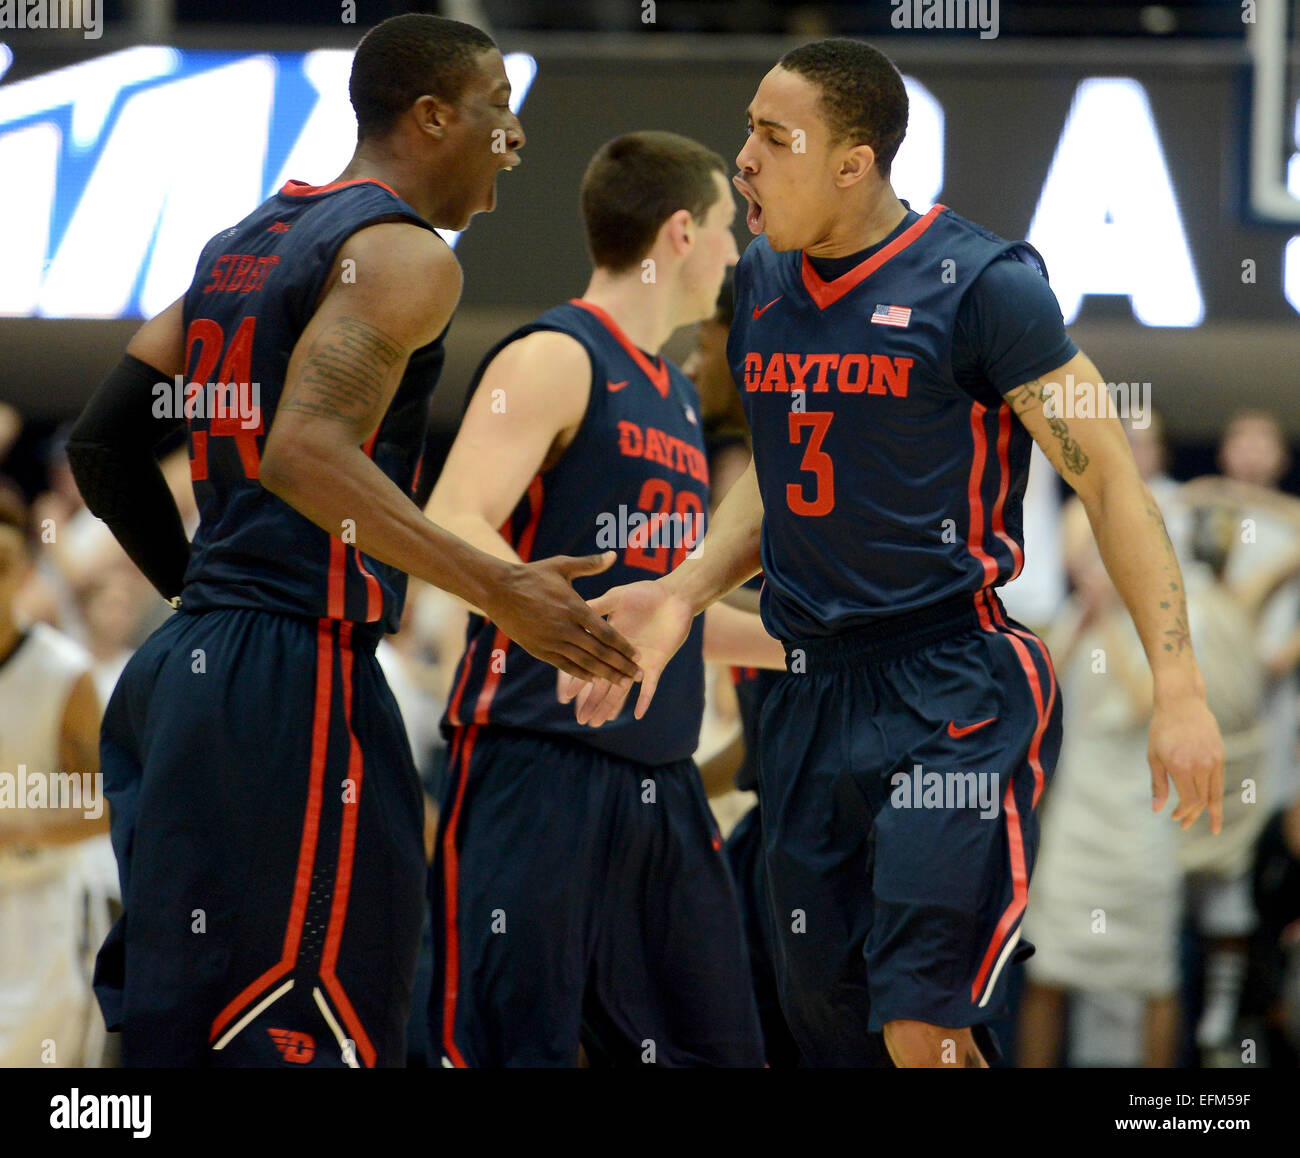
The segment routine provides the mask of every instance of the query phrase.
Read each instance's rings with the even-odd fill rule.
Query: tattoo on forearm
[[[1165,598],[1161,599],[1159,605],[1163,611],[1173,611],[1173,625],[1163,631],[1164,640],[1162,646],[1165,651],[1180,654],[1192,644],[1187,624],[1186,603],[1179,583],[1168,578],[1168,590]],[[1158,528],[1166,549],[1169,564],[1174,573],[1178,573],[1177,557],[1164,520],[1154,503],[1149,496],[1146,501],[1146,513]]]
[[[1060,415],[1049,415],[1046,411],[1046,392],[1044,384],[1036,379],[1009,392],[1006,397],[1018,417],[1035,410],[1043,413],[1053,434],[1061,444],[1061,452],[1064,465],[1070,472],[1077,475],[1083,473],[1090,461],[1083,449],[1070,433],[1068,425]]]
[[[284,405],[284,409],[301,411],[347,423],[355,423],[369,418],[381,396],[391,371],[407,355],[400,343],[373,325],[356,318],[344,317],[332,324],[313,344],[307,355],[298,389]]]

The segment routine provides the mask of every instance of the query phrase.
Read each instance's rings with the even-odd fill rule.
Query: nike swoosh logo
[[[948,727],[948,734],[953,738],[959,739],[995,721],[997,717],[990,717],[990,718],[962,727],[958,727],[954,721],[950,721]]]
[[[753,313],[753,319],[758,320],[764,312],[769,309],[784,296],[779,294],[778,297],[774,299],[766,305],[760,308],[754,306]]]
[[[616,382],[607,380],[607,387],[610,392],[617,392],[619,391],[628,385],[630,380],[624,380]]]

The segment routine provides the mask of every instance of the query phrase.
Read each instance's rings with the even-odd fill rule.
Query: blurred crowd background
[[[1295,441],[1300,379],[1248,384],[1273,404],[1237,407],[1224,399],[1212,432],[1185,418],[1180,439],[1171,413],[1128,425],[1132,447],[1186,571],[1193,640],[1228,750],[1224,833],[1210,839],[1205,820],[1187,834],[1151,808],[1145,749],[1152,688],[1136,633],[1100,562],[1083,514],[1037,451],[1026,502],[1026,571],[1004,594],[1010,612],[1048,640],[1065,702],[1066,747],[1043,804],[1044,837],[1025,929],[1038,954],[1016,972],[1015,1008],[1001,1029],[1009,1065],[1293,1067],[1300,1063],[1300,478]],[[22,556],[0,557],[0,622],[47,624],[77,644],[103,704],[133,649],[171,613],[78,495],[62,446],[72,416],[101,371],[97,367],[62,404],[40,407],[0,395],[0,508],[27,543]],[[405,719],[417,763],[436,804],[444,753],[438,724],[464,636],[464,612],[438,590],[412,582],[401,631],[379,653]],[[1001,5],[1002,37],[1240,38],[1240,4],[1205,2],[1162,5],[1055,3]],[[890,4],[739,2],[660,3],[656,31],[800,36],[888,33]],[[599,34],[642,29],[641,5],[630,0],[483,0],[423,5],[360,2],[355,33],[397,11],[424,10],[477,20],[516,40],[536,30]],[[252,0],[176,0],[169,4],[110,2],[104,6],[110,28],[127,37],[202,25],[338,24],[338,6]],[[731,791],[731,777],[744,756],[732,671],[710,671],[707,718],[698,759],[724,833],[753,805],[752,795]],[[102,834],[85,842],[87,912],[79,964],[87,1037],[82,1057],[60,1057],[61,1064],[112,1064],[112,1046],[93,1030],[88,971],[112,907],[115,879]],[[677,338],[672,353],[688,359],[714,430],[736,420],[716,321]],[[161,461],[191,532],[196,518],[184,445],[163,449]],[[507,311],[480,309],[471,341],[480,352],[520,320],[515,301]],[[454,425],[445,406],[429,445],[436,464]],[[458,398],[468,376],[451,363],[442,391]],[[32,358],[17,373],[38,379],[41,363]],[[556,279],[556,301],[576,289]],[[1240,384],[1224,381],[1227,400]]]

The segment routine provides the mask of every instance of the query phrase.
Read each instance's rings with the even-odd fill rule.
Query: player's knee
[[[885,1023],[883,1028],[886,1046],[894,1064],[900,1068],[985,1068],[986,1064],[975,1042],[970,1028],[949,1028],[915,1020],[897,1019]]]

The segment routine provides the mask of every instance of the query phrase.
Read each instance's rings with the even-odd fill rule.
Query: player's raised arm
[[[261,484],[332,535],[353,528],[358,550],[447,590],[486,612],[525,650],[576,675],[627,681],[636,671],[631,647],[584,606],[568,582],[572,576],[602,569],[600,561],[569,561],[546,569],[530,568],[487,554],[431,522],[361,448],[384,416],[401,380],[410,354],[442,333],[454,311],[461,289],[461,269],[448,247],[434,233],[406,224],[388,222],[358,231],[341,248],[336,263],[354,262],[355,280],[335,277],[294,349],[262,461]]]
[[[556,331],[535,331],[503,347],[486,367],[465,412],[450,451],[425,511],[431,520],[484,552],[511,563],[522,562],[519,555],[498,529],[507,521],[534,477],[558,457],[581,423],[589,399],[591,370],[588,354],[573,337]],[[482,614],[482,608],[471,604],[471,609]]]
[[[155,384],[169,383],[186,369],[182,298],[137,330],[120,362],[93,395],[72,429],[67,446],[68,459],[79,490],[90,512],[106,523],[130,558],[166,600],[180,595],[191,550],[182,519],[156,459],[156,446],[183,426],[183,416],[157,417],[154,412]]]
[[[1206,704],[1204,684],[1193,653],[1181,571],[1159,510],[1141,478],[1119,421],[1114,417],[1064,417],[1066,383],[1076,395],[1082,386],[1100,392],[1107,390],[1098,371],[1085,354],[1077,353],[1061,367],[1012,389],[1005,396],[1019,418],[1084,504],[1103,563],[1131,614],[1145,650],[1154,679],[1154,700],[1148,756],[1151,765],[1154,808],[1163,808],[1171,778],[1180,798],[1172,817],[1188,829],[1207,807],[1213,833],[1221,830],[1224,750],[1217,725]],[[1107,413],[1101,406],[1093,406],[1092,414]]]

